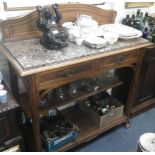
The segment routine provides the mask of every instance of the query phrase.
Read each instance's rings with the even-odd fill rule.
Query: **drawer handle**
[[[67,77],[71,77],[72,75],[73,77],[72,72],[70,69],[69,71],[63,72],[61,75],[61,76],[66,78]]]
[[[75,74],[80,72],[80,69],[79,68],[75,68],[71,70],[68,70],[60,74],[60,76],[65,77],[63,78],[70,77],[71,77]]]
[[[119,63],[123,62],[126,58],[126,56],[123,56],[121,55],[119,56],[115,59],[114,60],[115,63]]]

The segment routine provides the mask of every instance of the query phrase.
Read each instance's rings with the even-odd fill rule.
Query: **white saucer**
[[[115,33],[119,35],[117,36],[121,39],[125,40],[137,38],[142,36],[142,32],[136,29],[125,25],[119,24],[103,24],[105,25],[101,25],[100,28],[101,29],[105,31]]]

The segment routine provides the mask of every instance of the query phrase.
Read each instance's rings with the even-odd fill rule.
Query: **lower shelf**
[[[85,142],[87,142],[92,139],[96,137],[100,134],[107,130],[112,128],[124,122],[127,122],[128,118],[124,115],[114,120],[114,121],[107,125],[102,128],[97,128],[93,123],[85,114],[81,112],[81,110],[76,107],[76,108],[73,107],[69,109],[63,111],[64,116],[65,116],[70,119],[71,122],[75,124],[80,128],[80,132],[76,141],[71,142],[68,144],[64,146],[58,150],[56,151],[60,151],[63,152],[68,150],[76,146]]]

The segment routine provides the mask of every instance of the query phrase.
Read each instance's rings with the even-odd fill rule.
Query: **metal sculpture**
[[[62,29],[58,28],[58,24],[62,18],[62,15],[57,4],[53,4],[51,8],[47,7],[43,7],[39,6],[36,7],[38,14],[38,19],[36,23],[39,30],[43,32],[43,36],[40,40],[40,43],[45,47],[49,49],[60,49],[67,46],[68,44],[68,36],[67,32]]]

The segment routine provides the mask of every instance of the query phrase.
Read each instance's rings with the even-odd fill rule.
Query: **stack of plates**
[[[104,24],[106,25],[101,25],[100,28],[101,29],[108,32],[117,33],[119,38],[125,40],[137,38],[142,36],[142,32],[134,28],[120,24]]]
[[[80,35],[84,38],[86,38],[87,35],[92,34],[97,31],[98,27],[98,22],[93,19],[91,18],[93,17],[83,14],[81,14],[77,17],[76,24],[80,29]]]
[[[92,36],[88,36],[84,41],[83,43],[88,46],[92,48],[102,48],[106,46],[107,45],[107,41],[104,39],[100,37]]]

